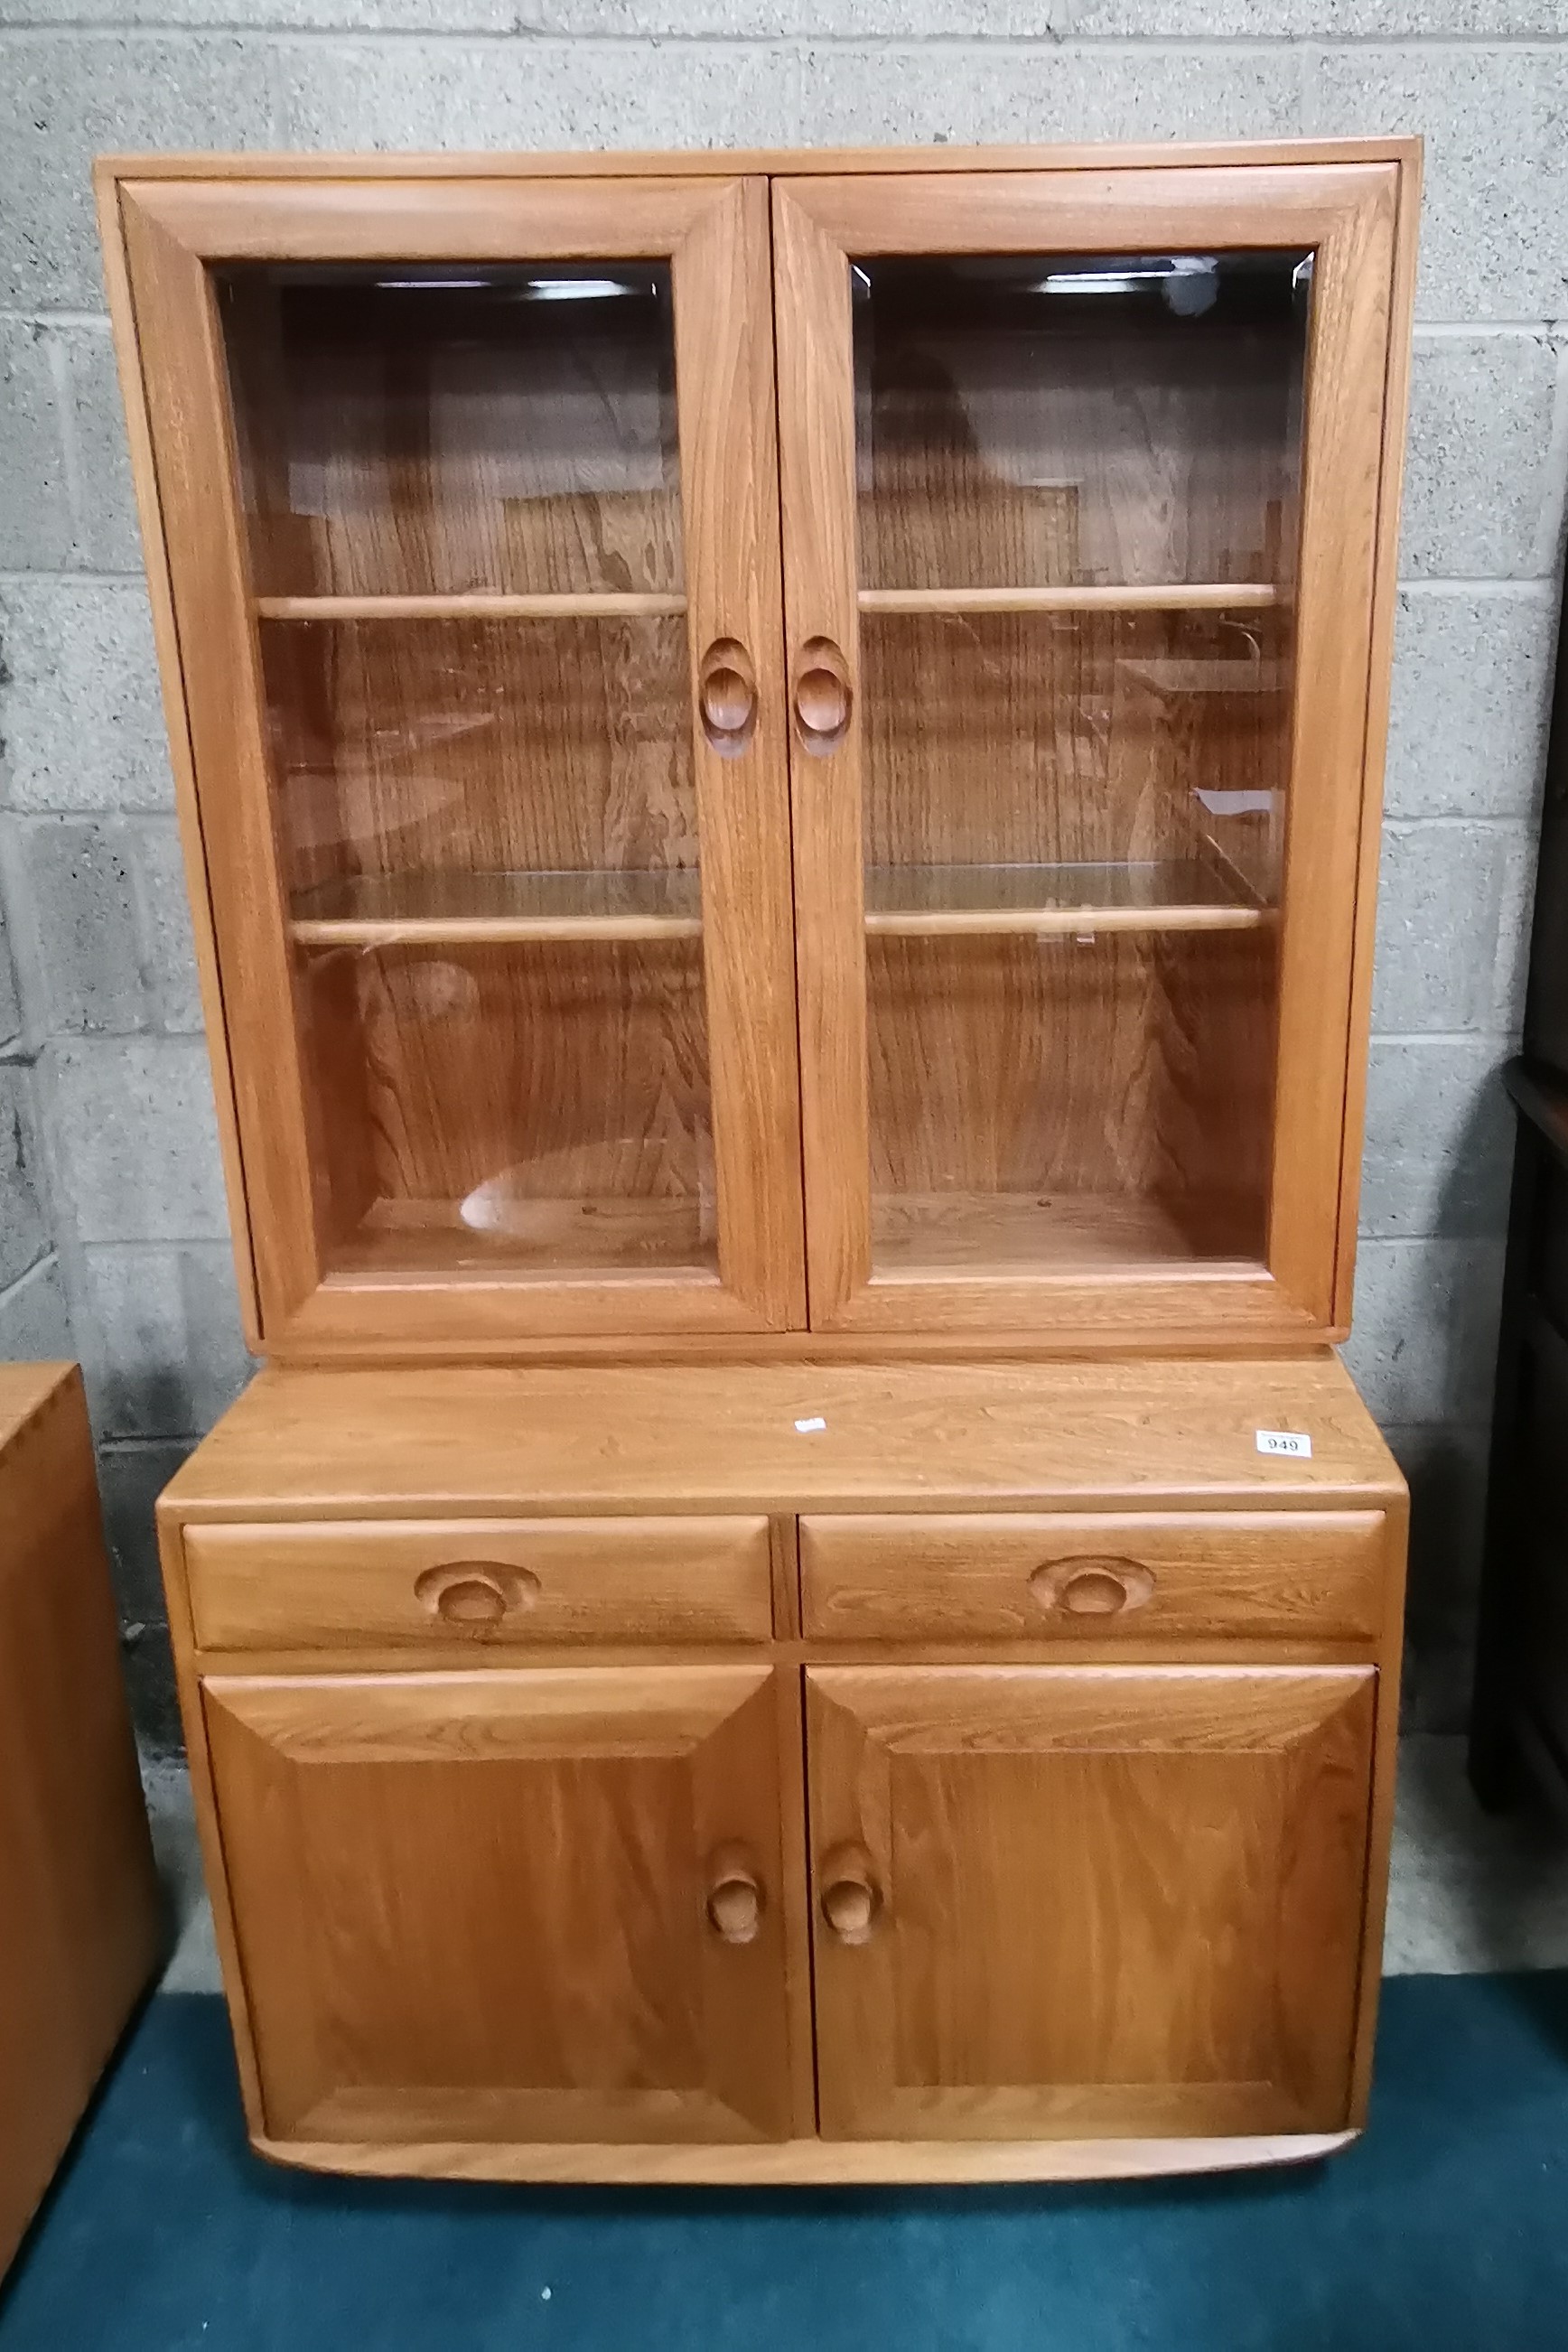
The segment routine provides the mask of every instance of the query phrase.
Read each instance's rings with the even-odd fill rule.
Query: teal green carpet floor
[[[1356,2148],[1314,2168],[1181,2183],[929,2191],[622,2192],[335,2181],[273,2169],[245,2149],[223,2011],[216,1998],[157,1998],[137,2025],[0,2301],[0,2352],[1568,2352],[1568,1973],[1395,1980],[1386,1986],[1371,2129]]]

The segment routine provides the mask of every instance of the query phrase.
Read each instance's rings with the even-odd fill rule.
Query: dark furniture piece
[[[1498,1807],[1532,1795],[1568,1820],[1568,657],[1560,652],[1535,908],[1523,1053],[1503,1074],[1519,1117],[1500,1346],[1470,1761],[1472,1781],[1484,1802]]]

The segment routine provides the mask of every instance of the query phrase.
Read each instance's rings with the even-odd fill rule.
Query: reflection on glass
[[[879,258],[853,265],[861,580],[866,588],[1279,583],[1289,567],[1299,467],[1300,390],[1310,262],[1302,254],[1237,253],[1221,256]]]
[[[493,898],[496,876],[576,875],[590,896],[606,872],[693,870],[698,850],[683,619],[476,619],[458,614],[425,619],[262,621],[261,633],[280,850],[289,896],[363,877],[427,893],[438,877],[455,912],[466,877],[473,877],[476,908]]]
[[[553,1275],[716,1269],[716,1219],[700,942],[593,942],[582,945],[401,944],[302,952],[299,994],[307,1067],[318,1116],[315,1139],[323,1256],[332,1273],[407,1271],[456,1279],[509,1270]]]
[[[221,272],[218,286],[256,586],[259,594],[679,591],[681,569],[670,282],[667,263],[627,265],[243,265]]]
[[[293,951],[322,1264],[332,1276],[717,1276],[717,1243],[668,266],[615,265],[236,267],[219,285],[258,611],[279,878]],[[475,609],[485,594],[575,599],[571,609]]]
[[[1289,775],[1302,373],[1311,269],[1302,254],[876,259],[854,265],[874,1264],[880,1274],[1108,1270],[1263,1257],[1269,1181],[1279,917]]]

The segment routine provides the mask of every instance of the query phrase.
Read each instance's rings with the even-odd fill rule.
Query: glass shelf
[[[297,944],[314,949],[345,946],[382,947],[405,943],[487,945],[530,941],[651,940],[695,939],[701,933],[700,883],[695,869],[662,871],[520,872],[425,872],[347,877],[297,894],[290,906],[290,933]]]
[[[1287,593],[1275,583],[1261,582],[1195,582],[1181,583],[924,587],[863,587],[857,593],[859,610],[874,614],[930,614],[1067,612],[1107,613],[1262,609],[1284,604]]]
[[[1200,1202],[1167,1203],[1147,1194],[1086,1192],[952,1192],[876,1194],[872,1202],[873,1252],[879,1276],[896,1278],[1014,1277],[1020,1272],[1068,1278],[1193,1267],[1211,1276],[1223,1262],[1254,1272],[1261,1257],[1237,1252],[1237,1230],[1223,1213],[1205,1215]]]
[[[1240,871],[1221,872],[1194,859],[1105,864],[880,866],[867,870],[865,929],[879,937],[950,937],[969,934],[1089,935],[1103,931],[1132,932],[1243,930],[1260,928],[1272,919],[1272,911],[1248,893]]]
[[[499,1274],[517,1277],[598,1279],[619,1273],[641,1278],[717,1279],[717,1249],[712,1202],[691,1198],[642,1198],[616,1194],[521,1197],[497,1183],[479,1187],[462,1202],[405,1199],[377,1201],[355,1232],[339,1241],[333,1258],[334,1277],[374,1279],[391,1271],[444,1281],[494,1281]]]

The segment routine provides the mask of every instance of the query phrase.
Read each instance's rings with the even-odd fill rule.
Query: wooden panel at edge
[[[257,1277],[240,1152],[233,1066],[219,977],[214,922],[185,702],[170,564],[152,441],[151,418],[131,286],[119,183],[102,158],[93,168],[99,228],[117,368],[126,418],[132,487],[145,562],[153,638],[173,774],[203,1019],[211,1065],[219,1145],[225,1179],[243,1334],[249,1351],[260,1352],[261,1338]]]
[[[808,1291],[812,1323],[831,1326],[870,1274],[869,1161],[861,819],[861,719],[857,708],[858,656],[849,278],[847,257],[781,185],[774,184],[773,211],[779,440],[789,675],[793,682],[803,666],[803,647],[820,638],[837,646],[847,667],[851,698],[849,725],[838,744],[826,754],[807,749],[795,727],[790,735]]]
[[[1348,1329],[1352,1314],[1363,1140],[1377,890],[1382,848],[1381,828],[1395,616],[1404,463],[1405,454],[1422,170],[1420,141],[1405,142],[1399,165],[1398,215],[1394,239],[1387,377],[1384,389],[1376,572],[1373,591],[1360,857],[1355,911],[1354,946],[1333,1320]]]
[[[1334,1314],[1342,1176],[1346,1143],[1359,876],[1365,811],[1368,694],[1397,177],[1393,166],[1367,174],[1364,199],[1347,211],[1317,247],[1308,373],[1296,676],[1297,709],[1287,828],[1269,1264],[1286,1293],[1325,1324]]]
[[[721,1281],[771,1328],[802,1325],[805,1318],[789,805],[781,647],[783,594],[775,454],[768,209],[765,184],[754,180],[726,189],[705,207],[675,254],[675,314],[690,689],[702,873],[703,929]],[[721,757],[697,719],[701,666],[710,647],[728,639],[740,642],[755,670],[757,711],[750,741],[735,757]]]
[[[276,869],[258,645],[247,601],[248,575],[237,509],[223,364],[212,289],[203,267],[127,198],[123,205],[125,241],[172,586],[184,700],[198,795],[263,1332],[285,1319],[316,1284],[315,1210],[309,1160],[306,1102],[292,1019],[292,986]]]
[[[91,1444],[79,1372],[61,1364],[48,1375],[30,1365],[0,1381],[0,1412],[14,1388],[18,1417],[0,1437],[0,2271],[4,2270],[68,2142],[129,2013],[153,1968],[163,1934],[161,1907],[121,1671],[118,1632],[94,1479]]]
[[[858,173],[927,175],[1028,171],[1130,170],[1373,163],[1418,161],[1423,144],[1419,135],[1389,135],[1382,137],[1071,143],[1064,142],[743,149],[546,151],[483,156],[459,152],[225,153],[220,152],[105,152],[93,163],[99,186],[123,181],[223,180],[244,185],[261,181],[362,180],[369,183],[407,177],[431,181],[476,178],[604,180],[617,187],[625,181],[668,177],[700,179],[746,173],[839,176]]]

